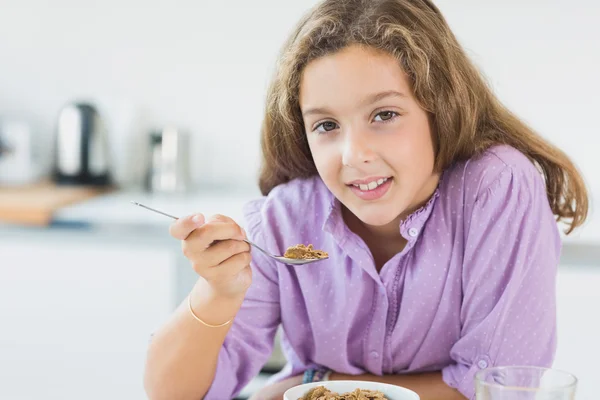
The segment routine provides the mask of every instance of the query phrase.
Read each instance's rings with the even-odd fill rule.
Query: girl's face
[[[417,103],[411,92],[407,79],[397,60],[386,53],[358,46],[351,46],[339,52],[310,62],[304,70],[300,86],[300,104],[309,145],[319,174],[329,189],[346,208],[365,224],[373,226],[383,226],[397,223],[424,203],[434,193],[440,175],[434,172],[434,148],[427,114]]]

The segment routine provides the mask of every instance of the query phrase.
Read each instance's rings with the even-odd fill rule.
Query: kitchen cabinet
[[[140,240],[76,230],[50,230],[42,231],[30,230],[2,231],[0,238],[0,398],[14,400],[68,400],[145,399],[142,382],[142,374],[149,334],[173,311],[176,285],[174,253],[170,247],[144,244],[145,238]]]
[[[598,379],[600,356],[600,319],[597,314],[600,306],[600,263],[585,265],[561,265],[558,278],[557,291],[558,345],[554,368],[565,370],[575,374],[579,380],[577,399],[585,400],[598,398],[600,391],[600,383]]]

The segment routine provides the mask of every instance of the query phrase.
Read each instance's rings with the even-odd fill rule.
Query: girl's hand
[[[251,396],[250,400],[283,400],[283,394],[289,389],[298,385],[302,384],[303,376],[299,375],[264,387],[256,393]]]
[[[184,254],[191,262],[194,270],[200,277],[204,278],[212,290],[214,295],[229,297],[243,296],[251,283],[251,274],[250,263],[251,259],[250,246],[242,240],[246,238],[246,234],[240,226],[230,218],[222,215],[215,215],[206,220],[202,214],[195,214],[177,220],[170,227],[171,236],[182,241],[182,249]]]

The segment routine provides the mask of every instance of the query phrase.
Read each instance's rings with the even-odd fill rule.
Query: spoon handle
[[[243,241],[254,247],[260,251],[267,256],[272,258],[276,258],[274,256],[257,245],[250,241],[246,239],[243,239]]]
[[[156,209],[152,208],[140,203],[133,201],[130,202],[135,205],[136,205],[154,212],[164,215],[173,219],[177,221],[178,217],[165,213]]]

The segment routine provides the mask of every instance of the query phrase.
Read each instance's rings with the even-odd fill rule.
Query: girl
[[[328,252],[330,259],[306,266],[279,265],[243,243],[246,233],[236,222],[222,215],[206,219],[200,214],[183,218],[172,225],[171,235],[183,241],[183,251],[200,277],[189,297],[154,338],[149,349],[145,383],[151,399],[231,399],[253,378],[270,355],[276,329],[283,325],[282,346],[289,363],[271,384],[255,395],[255,399],[281,399],[284,390],[303,382],[330,379],[380,380],[410,388],[425,400],[474,398],[474,374],[480,369],[500,365],[522,364],[551,366],[556,344],[555,279],[561,244],[555,219],[568,221],[567,234],[584,222],[587,212],[587,195],[582,179],[569,159],[535,133],[499,103],[466,56],[436,6],[427,0],[325,0],[302,20],[284,48],[268,97],[262,135],[263,164],[259,185],[265,197],[249,203],[245,209],[247,236],[274,254],[282,254],[288,246],[303,243]]]

